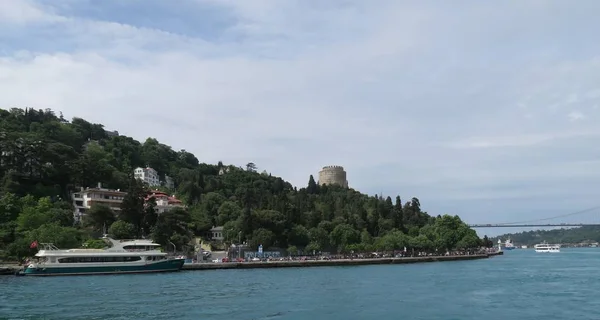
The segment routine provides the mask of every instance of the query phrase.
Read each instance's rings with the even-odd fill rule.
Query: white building
[[[135,178],[147,183],[150,187],[153,187],[160,186],[160,182],[158,172],[152,168],[148,167],[144,168],[139,167],[134,170],[134,176]]]
[[[183,203],[174,196],[170,196],[162,191],[156,190],[152,190],[147,198],[154,197],[156,202],[156,211],[158,214],[166,212],[176,207],[184,207]]]
[[[121,211],[120,206],[126,193],[119,190],[103,189],[100,182],[96,188],[87,188],[85,189],[81,188],[80,191],[72,194],[73,205],[75,206],[74,215],[75,222],[81,222],[82,217],[85,216],[87,210],[91,208],[93,204],[101,204],[107,206],[116,212]]]

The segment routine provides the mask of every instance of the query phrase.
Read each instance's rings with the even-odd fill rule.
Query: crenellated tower
[[[327,184],[328,185],[336,184],[346,188],[348,187],[347,174],[342,166],[334,165],[330,165],[332,166],[327,166],[323,167],[319,174],[319,179],[318,184],[321,185]]]

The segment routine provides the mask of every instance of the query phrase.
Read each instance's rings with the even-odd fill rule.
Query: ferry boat
[[[543,243],[535,245],[534,248],[535,248],[535,252],[548,253],[553,253],[560,252],[560,245],[558,244],[548,244],[545,242],[543,242]]]
[[[30,276],[71,275],[123,274],[132,273],[146,273],[179,271],[185,262],[185,258],[168,258],[166,253],[162,252],[158,249],[160,245],[148,240],[125,240],[121,241],[103,237],[113,245],[106,249],[77,249],[61,250],[49,243],[41,244],[41,249],[35,256],[34,261],[25,268],[21,275]]]

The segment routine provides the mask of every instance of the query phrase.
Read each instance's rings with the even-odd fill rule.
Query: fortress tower
[[[347,175],[342,166],[333,165],[331,166],[327,166],[323,167],[319,174],[318,184],[321,185],[327,184],[328,185],[336,184],[346,188],[348,187]]]

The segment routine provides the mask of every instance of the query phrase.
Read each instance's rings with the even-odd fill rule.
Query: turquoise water
[[[598,273],[600,262],[600,249],[566,249],[556,254],[537,254],[531,250],[513,250],[502,256],[484,260],[401,265],[243,270],[195,271],[165,274],[55,277],[0,277],[0,319],[221,319],[236,320],[267,319],[271,320],[288,319],[445,319],[523,320],[528,319],[599,319],[600,301],[596,297],[600,289],[600,279]]]

